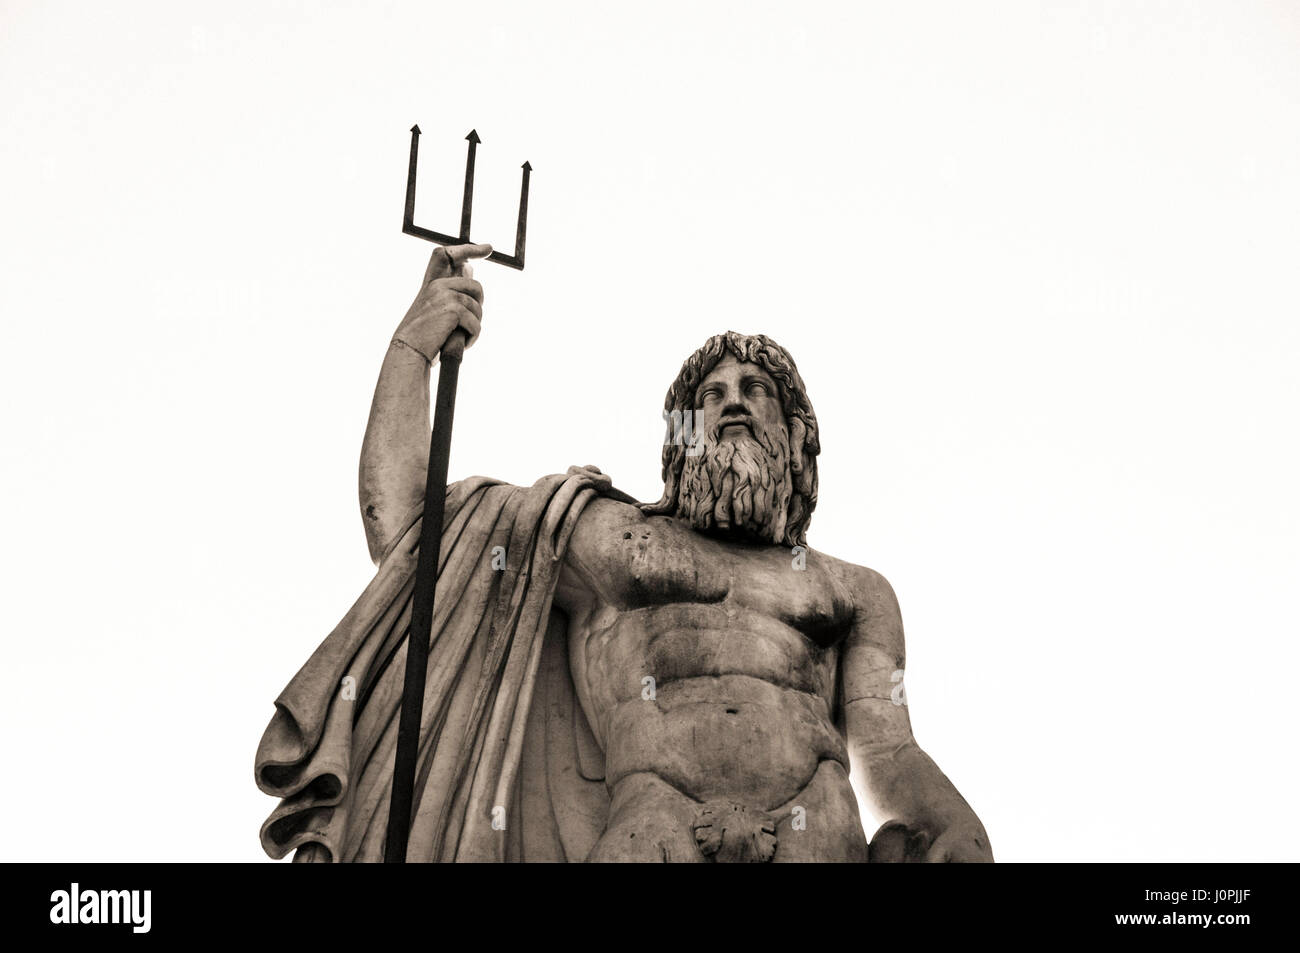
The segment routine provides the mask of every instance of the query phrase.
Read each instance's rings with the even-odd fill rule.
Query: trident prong
[[[473,184],[476,148],[481,141],[475,129],[466,136],[468,144],[465,180],[459,236],[452,236],[418,226],[413,223],[418,159],[418,147],[421,131],[418,124],[411,127],[410,155],[403,225],[403,232],[445,246],[469,244],[473,194]],[[526,161],[522,166],[522,180],[514,255],[508,255],[495,251],[486,259],[520,270],[524,269],[527,209],[531,164]]]

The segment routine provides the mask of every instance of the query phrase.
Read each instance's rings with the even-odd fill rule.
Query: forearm
[[[897,745],[861,747],[854,754],[855,775],[869,801],[882,818],[900,820],[913,828],[926,830],[934,837],[955,826],[973,826],[982,834],[983,828],[973,810],[931,758],[912,739]]]
[[[370,555],[377,562],[400,528],[398,524],[423,499],[430,439],[429,398],[430,367],[425,358],[411,348],[395,343],[390,346],[383,362],[374,395],[362,448],[359,471],[359,499]]]

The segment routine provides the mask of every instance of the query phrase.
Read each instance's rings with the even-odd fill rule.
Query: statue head
[[[806,532],[817,497],[816,456],[820,450],[817,423],[803,382],[788,351],[764,335],[744,335],[731,331],[712,337],[685,361],[664,402],[669,431],[662,455],[665,490],[659,503],[645,507],[646,512],[679,516],[699,530],[737,538],[790,546],[806,544]]]

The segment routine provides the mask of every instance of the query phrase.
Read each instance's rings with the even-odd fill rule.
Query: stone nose
[[[725,402],[720,414],[720,418],[737,417],[749,417],[753,416],[750,408],[748,404],[740,394],[728,393],[726,402]]]

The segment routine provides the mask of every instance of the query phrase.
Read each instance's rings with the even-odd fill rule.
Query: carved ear
[[[790,464],[792,473],[797,476],[802,475],[804,471],[804,446],[807,433],[806,425],[799,417],[793,417],[790,421],[790,433],[791,451]],[[798,481],[801,485],[803,481]]]

